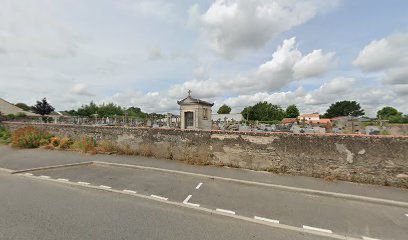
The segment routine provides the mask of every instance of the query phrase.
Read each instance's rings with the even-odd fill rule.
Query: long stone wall
[[[94,137],[97,141],[106,140],[122,145],[126,145],[143,155],[185,161],[192,163],[222,165],[258,170],[263,170],[280,173],[333,178],[350,181],[376,184],[389,185],[408,188],[408,137],[373,136],[363,135],[329,135],[307,134],[235,132],[215,131],[190,131],[171,129],[132,128],[112,127],[101,127],[51,124],[35,124],[3,122],[5,126],[12,130],[23,126],[30,125],[46,130],[60,137],[66,136],[75,139],[86,137]]]

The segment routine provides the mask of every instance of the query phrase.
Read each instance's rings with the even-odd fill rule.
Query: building
[[[349,116],[341,116],[343,117],[339,117],[333,118],[331,119],[333,127],[335,133],[354,134],[359,134],[363,133],[364,134],[366,133],[365,128],[362,123],[361,118]]]
[[[320,115],[316,113],[312,113],[314,114],[300,114],[302,115],[298,116],[298,120],[301,121],[307,121],[305,122],[312,121],[316,121],[320,120]]]
[[[191,91],[189,91],[187,97],[182,100],[177,102],[180,106],[180,129],[192,129],[211,130],[212,126],[212,106],[215,104],[198,99],[193,98],[191,95]]]
[[[41,115],[39,115],[28,111],[24,111],[24,110],[5,100],[1,98],[0,99],[0,114],[4,116],[11,115],[19,115],[19,114],[31,117],[36,117]]]

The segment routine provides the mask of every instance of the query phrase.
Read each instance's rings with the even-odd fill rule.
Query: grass
[[[11,143],[11,132],[7,129],[3,127],[0,127],[0,144],[7,144]]]

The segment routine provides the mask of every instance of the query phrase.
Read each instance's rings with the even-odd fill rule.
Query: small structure
[[[300,114],[302,115],[298,116],[298,120],[301,121],[318,121],[320,119],[320,115],[316,113],[312,113],[314,114]]]
[[[177,102],[180,106],[180,129],[192,129],[211,130],[212,124],[211,113],[212,115],[212,106],[215,104],[198,99],[193,98],[191,95],[190,89],[188,92],[188,96],[182,100]]]

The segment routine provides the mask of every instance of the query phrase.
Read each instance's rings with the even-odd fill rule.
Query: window
[[[207,119],[208,118],[207,109],[205,108],[203,108],[203,119]]]

